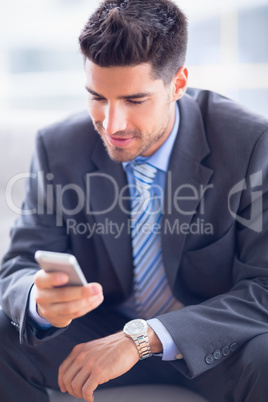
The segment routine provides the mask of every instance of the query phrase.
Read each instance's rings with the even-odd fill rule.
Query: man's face
[[[175,109],[171,94],[171,86],[165,86],[162,79],[152,79],[151,64],[146,63],[135,66],[113,67],[104,68],[97,65],[87,59],[86,64],[86,88],[89,94],[88,99],[88,109],[96,129],[100,135],[105,145],[109,155],[112,159],[119,162],[132,160],[139,155],[146,156],[152,155],[163,143],[171,132],[174,123]]]

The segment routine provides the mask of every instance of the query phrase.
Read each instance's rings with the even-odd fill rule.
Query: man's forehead
[[[136,94],[151,94],[160,90],[163,88],[163,81],[160,79],[157,80],[153,77],[151,63],[145,63],[133,66],[120,66],[100,67],[88,59],[86,62],[86,87],[89,92],[95,92],[105,97],[110,96],[115,96],[118,98],[130,97]]]
[[[144,63],[132,66],[116,66],[102,67],[98,65],[87,59],[86,64],[86,71],[87,79],[91,81],[98,81],[107,83],[117,85],[126,81],[127,79],[129,85],[134,84],[145,83],[149,83],[153,84],[157,79],[153,78],[152,67],[150,63]]]

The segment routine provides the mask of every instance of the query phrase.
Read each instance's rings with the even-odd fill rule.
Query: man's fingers
[[[58,384],[62,392],[68,391],[68,393],[79,398],[82,398],[81,388],[81,383],[78,382],[78,380],[81,375],[81,365],[75,364],[78,356],[78,362],[79,360],[82,364],[81,360],[81,356],[79,359],[79,352],[82,345],[76,345],[70,355],[63,361],[59,368],[58,373]],[[77,376],[78,372],[80,375],[79,377]],[[84,383],[86,379],[82,382]]]
[[[122,375],[132,368],[134,364],[138,363],[139,358],[136,347],[133,341],[126,337],[122,330],[121,332],[111,335],[107,337],[81,344],[75,346],[72,351],[59,368],[59,376],[58,381],[60,388],[64,393],[67,390],[70,394],[84,399],[89,402],[94,400],[93,394],[98,386]]]
[[[74,357],[72,357],[72,352],[62,363],[59,368],[58,373],[58,384],[62,393],[66,392],[67,390],[65,383],[66,383],[66,373],[67,373],[70,366],[72,366],[73,360],[74,362]]]
[[[88,368],[86,370],[82,368],[81,370],[76,372],[73,367],[77,367],[74,365],[69,367],[63,375],[61,379],[59,377],[59,385],[62,392],[67,392],[71,395],[77,398],[82,398],[87,401],[90,402],[94,400],[93,392],[96,390],[99,384],[98,383],[91,374]]]
[[[68,302],[52,303],[47,305],[43,304],[42,307],[42,311],[43,315],[48,316],[61,316],[61,318],[77,318],[84,315],[90,311],[98,307],[103,301],[103,297],[98,295],[85,299],[81,299],[73,301]],[[37,302],[39,306],[39,304],[37,298]]]
[[[92,374],[85,383],[82,389],[82,397],[88,402],[93,402],[94,400],[94,396],[93,394],[94,392],[97,388],[99,384],[95,380]]]
[[[92,296],[97,295],[101,295],[103,294],[103,290],[102,286],[99,283],[93,282],[88,284],[83,288],[89,289],[88,290]]]
[[[45,288],[39,287],[37,291],[36,299],[37,303],[46,302],[49,298],[49,302],[52,303],[70,302],[78,300],[86,299],[90,300],[91,298],[98,297],[103,297],[102,288],[99,284],[92,283],[85,286],[69,286],[63,287],[57,288],[59,287]]]
[[[82,384],[85,382],[81,373],[82,370],[74,371],[73,367],[69,367],[67,371],[64,373],[63,380],[63,386],[69,394],[79,399],[83,397],[82,394],[81,390],[82,388],[81,381],[83,381]]]
[[[82,368],[80,371],[76,372],[70,370],[67,377],[64,376],[64,382],[68,392],[69,393],[74,396],[78,398],[84,398],[84,391],[83,393],[84,386],[87,382],[89,375],[90,377],[90,373],[89,371]],[[89,393],[90,398],[93,394],[89,392]]]
[[[61,273],[52,273],[47,274],[47,273],[36,274],[35,281],[36,290],[35,295],[35,302],[36,300],[39,315],[44,318],[54,326],[59,327],[66,327],[74,319],[80,317],[97,308],[103,301],[103,295],[102,286],[97,283],[91,283],[84,286],[69,286],[53,287],[52,284],[58,283]],[[63,274],[65,279],[69,280],[67,275]]]
[[[40,289],[44,289],[54,287],[62,286],[68,283],[69,278],[67,274],[66,273],[58,272],[49,273],[44,271],[45,270],[40,270],[35,274],[34,281],[35,285]]]

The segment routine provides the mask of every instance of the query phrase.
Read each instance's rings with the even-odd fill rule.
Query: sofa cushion
[[[161,385],[137,385],[135,386],[119,387],[96,391],[94,394],[94,402],[152,402],[207,402],[205,399],[193,392],[179,386]],[[80,401],[82,402],[85,400],[77,399],[67,394],[63,394],[55,391],[49,390],[50,398],[50,402],[76,402]]]

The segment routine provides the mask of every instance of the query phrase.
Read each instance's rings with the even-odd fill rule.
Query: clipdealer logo
[[[84,207],[88,215],[105,215],[113,209],[117,203],[124,213],[129,214],[129,210],[124,207],[124,200],[130,200],[130,196],[127,193],[128,185],[120,190],[114,178],[108,175],[97,173],[88,174],[86,178],[86,189],[80,187],[74,183],[63,185],[53,183],[54,176],[50,172],[46,175],[41,170],[35,174],[31,173],[20,173],[11,178],[6,187],[6,202],[11,211],[19,215],[25,215],[42,214],[52,215],[56,208],[56,222],[57,226],[63,226],[64,215],[72,217],[80,212]],[[263,230],[263,193],[262,189],[263,179],[263,173],[261,170],[249,176],[248,180],[244,178],[232,187],[228,194],[226,202],[230,215],[238,222],[244,226],[258,233]],[[167,179],[168,186],[168,201],[166,206],[167,214],[170,215],[173,209],[181,215],[196,215],[196,203],[199,201],[199,210],[201,217],[204,217],[205,211],[205,193],[215,188],[212,184],[198,188],[185,184],[175,189],[171,188],[171,179],[169,171]],[[109,180],[114,195],[113,202],[104,209],[97,211],[92,210],[90,205],[91,191],[91,180],[98,179],[98,186],[101,180]],[[37,201],[36,208],[30,209],[22,208],[15,204],[13,194],[17,184],[20,180],[37,181],[34,184],[37,194],[35,194]],[[247,190],[250,191],[250,199],[248,205],[250,209],[250,217],[246,218],[238,213],[235,203],[239,199],[241,199],[242,193]],[[75,196],[77,202],[68,207],[65,204],[64,200],[69,197],[70,192]],[[163,198],[163,189],[159,186],[158,191],[158,196]],[[204,226],[206,222],[201,219],[200,223]],[[182,226],[183,231],[189,229]]]
[[[11,211],[19,215],[56,215],[56,226],[62,226],[67,218],[76,216],[83,210],[88,216],[109,215],[115,208],[119,208],[123,214],[129,215],[131,211],[131,190],[136,187],[132,184],[127,184],[121,188],[113,176],[99,172],[93,172],[86,174],[83,188],[76,183],[58,184],[54,182],[54,175],[50,173],[45,174],[42,170],[35,173],[20,173],[11,178],[7,184],[6,189],[6,202]],[[181,216],[191,216],[196,214],[196,207],[199,206],[200,216],[204,216],[206,207],[204,194],[214,188],[212,184],[205,186],[201,184],[196,186],[185,183],[174,189],[172,183],[171,172],[168,172],[167,177],[166,192],[167,196],[165,197],[164,190],[159,184],[152,184],[154,196],[163,202],[161,209],[164,214],[171,215],[174,211]],[[36,201],[33,206],[25,204],[23,208],[16,205],[13,195],[14,191],[18,182],[26,180]],[[98,189],[103,187],[109,192],[109,198],[103,194],[101,203],[95,203],[93,208],[93,193]],[[146,213],[155,214],[156,211],[151,211],[146,209]],[[183,225],[182,230],[186,230]]]
[[[261,189],[263,182],[263,174],[261,170],[250,176],[249,181],[249,187],[245,178],[239,182],[230,190],[228,198],[228,208],[231,215],[236,221],[240,223],[244,226],[258,233],[262,232],[263,226],[263,193]],[[232,210],[231,203],[231,198],[239,193],[250,188],[251,190],[251,200],[250,204],[251,208],[251,215],[249,219],[240,216]]]

